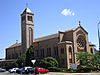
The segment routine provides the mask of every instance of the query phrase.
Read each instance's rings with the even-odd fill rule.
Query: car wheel
[[[39,74],[39,72],[35,72],[35,74]]]

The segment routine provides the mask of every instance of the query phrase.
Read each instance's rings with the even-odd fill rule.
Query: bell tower
[[[28,8],[26,8],[21,15],[21,38],[22,48],[22,52],[26,52],[27,48],[31,47],[29,46],[32,45],[33,41],[34,37],[33,39],[34,35],[33,37],[34,31],[34,21],[33,20],[34,16],[33,18],[34,15],[30,9]]]

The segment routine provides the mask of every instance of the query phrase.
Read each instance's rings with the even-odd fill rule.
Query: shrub
[[[78,72],[91,72],[92,70],[92,68],[90,67],[81,67],[79,70],[78,68]]]
[[[53,67],[58,67],[59,65],[58,61],[54,58],[52,57],[48,57],[41,59],[39,62],[39,66],[44,68]]]
[[[55,67],[48,67],[49,71],[52,72],[65,72],[66,70],[67,69]]]

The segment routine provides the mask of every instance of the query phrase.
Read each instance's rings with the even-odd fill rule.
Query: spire
[[[34,15],[30,9],[28,8],[29,6],[28,1],[30,0],[26,0],[25,4],[25,8],[26,7],[22,13],[22,14],[26,13],[33,14]]]
[[[32,11],[28,8],[26,8],[23,13],[32,13]]]
[[[25,13],[26,13],[34,15],[31,10],[27,7],[26,7],[24,11],[23,11],[21,15]]]

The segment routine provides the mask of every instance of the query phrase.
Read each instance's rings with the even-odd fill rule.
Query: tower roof
[[[25,8],[25,9],[22,14],[25,13],[31,13],[32,15],[32,11],[28,8]]]

